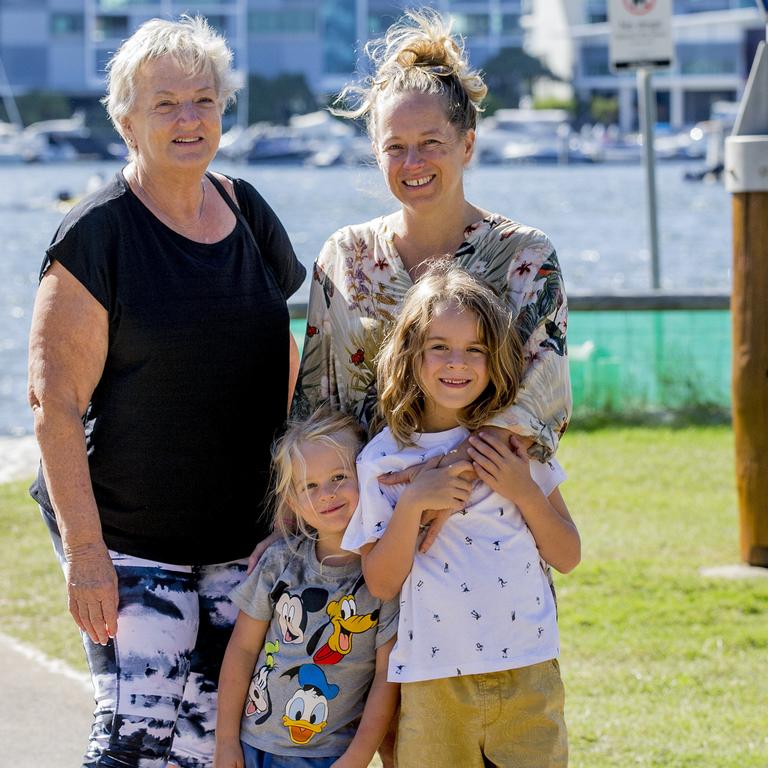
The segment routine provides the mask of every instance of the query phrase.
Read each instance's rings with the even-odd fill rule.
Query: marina
[[[487,210],[498,211],[547,232],[558,251],[569,295],[577,307],[578,295],[605,296],[647,293],[651,281],[644,215],[642,168],[637,165],[576,164],[568,165],[474,165],[466,176],[468,197]],[[31,415],[26,404],[26,345],[32,306],[41,258],[65,210],[59,199],[78,197],[95,181],[119,171],[119,162],[43,164],[0,166],[0,235],[4,244],[4,256],[0,263],[0,435],[30,435]],[[281,218],[303,263],[309,268],[328,236],[337,228],[351,222],[362,222],[395,208],[376,168],[364,166],[315,168],[293,165],[255,165],[216,161],[215,169],[251,181]],[[727,295],[730,289],[731,239],[730,198],[720,183],[686,183],[684,174],[691,164],[672,162],[658,165],[662,288],[665,293]],[[649,365],[639,357],[629,366],[616,359],[616,348],[634,353],[645,346],[649,331],[634,330],[637,323],[651,322],[650,328],[664,328],[667,320],[642,321],[643,313],[615,313],[616,306],[602,322],[602,335],[612,334],[612,341],[601,341],[590,332],[600,314],[573,312],[569,331],[575,388],[581,379],[585,393],[593,390],[598,368],[613,381],[634,380]],[[672,360],[695,347],[700,358],[693,378],[719,382],[708,387],[717,403],[728,399],[729,350],[728,314],[721,300],[718,313],[705,311],[687,317],[673,310],[667,315],[675,328],[653,338],[676,342],[678,349],[665,357]],[[307,280],[291,301],[300,305],[308,299]],[[716,333],[718,341],[702,340],[696,335]],[[589,322],[583,333],[579,331],[580,317]],[[576,357],[587,357],[579,373]],[[656,391],[656,385],[647,384],[642,391]]]

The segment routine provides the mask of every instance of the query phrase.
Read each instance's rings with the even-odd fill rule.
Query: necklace
[[[194,221],[190,222],[180,222],[168,214],[157,202],[147,189],[143,187],[138,177],[136,173],[135,179],[138,190],[141,192],[141,196],[151,203],[152,208],[162,216],[176,226],[186,230],[196,226],[201,221],[204,209],[206,198],[206,189],[205,180],[201,178],[201,190],[202,194],[201,201],[197,215]]]

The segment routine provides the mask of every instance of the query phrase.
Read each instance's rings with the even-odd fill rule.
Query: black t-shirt
[[[199,244],[166,227],[140,202],[119,172],[111,182],[76,206],[63,220],[46,254],[40,276],[57,260],[108,310],[109,341],[104,370],[83,419],[91,478],[107,547],[123,553],[175,564],[210,564],[245,557],[268,529],[262,505],[268,484],[271,443],[286,417],[289,358],[289,316],[285,299],[297,290],[306,275],[278,218],[252,186],[238,179],[234,183],[241,212],[234,230],[217,244]],[[30,490],[54,527],[55,520],[42,472]]]

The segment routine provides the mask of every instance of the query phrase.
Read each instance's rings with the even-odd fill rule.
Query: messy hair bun
[[[385,94],[411,91],[436,94],[444,98],[449,121],[461,134],[476,127],[478,113],[487,90],[479,72],[470,68],[461,37],[451,35],[452,22],[446,20],[435,10],[427,8],[418,11],[410,10],[389,28],[384,38],[369,42],[365,49],[374,71],[362,84],[347,86],[340,95],[337,101],[349,107],[333,109],[334,114],[350,118],[364,118],[371,138],[375,133],[375,108],[378,98]]]

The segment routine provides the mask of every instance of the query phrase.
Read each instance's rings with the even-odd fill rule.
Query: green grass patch
[[[583,563],[570,575],[557,577],[572,768],[655,766],[662,768],[766,768],[768,764],[768,685],[764,671],[768,654],[768,579],[729,581],[703,578],[699,568],[738,562],[738,529],[734,482],[732,433],[727,426],[628,428],[570,431],[558,455],[571,477],[562,489],[583,537]],[[78,634],[66,611],[63,581],[45,530],[23,482],[0,487],[0,582],[7,586],[0,597],[0,624],[2,630],[84,670]]]

